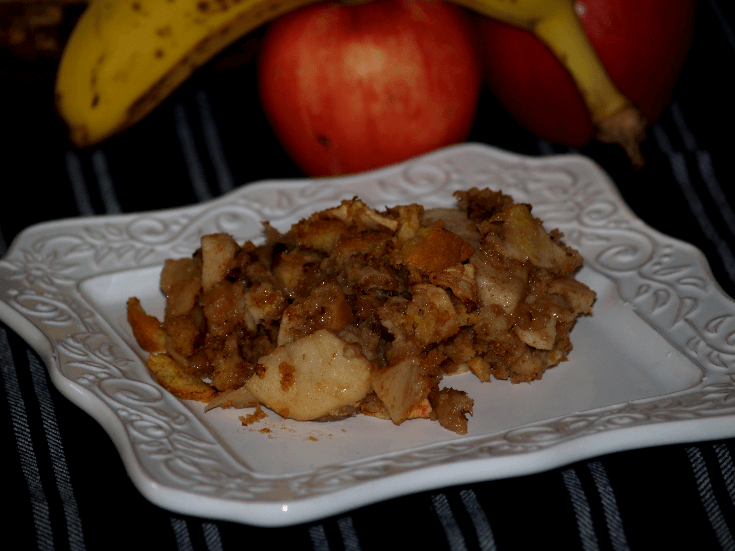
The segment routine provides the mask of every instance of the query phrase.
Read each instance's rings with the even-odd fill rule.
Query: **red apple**
[[[590,41],[616,86],[638,108],[649,123],[655,122],[669,103],[671,93],[685,60],[692,39],[695,9],[695,0],[576,0],[575,10]],[[478,16],[484,63],[488,85],[502,104],[518,122],[539,137],[552,142],[578,147],[587,143],[593,138],[594,128],[590,115],[571,77],[547,47],[530,33],[492,19]]]
[[[355,173],[401,161],[446,145],[466,140],[474,120],[482,79],[480,59],[471,21],[464,9],[450,3],[426,0],[376,0],[352,5],[321,3],[296,10],[275,20],[266,31],[258,61],[258,83],[262,106],[276,136],[293,161],[308,175],[315,176]]]

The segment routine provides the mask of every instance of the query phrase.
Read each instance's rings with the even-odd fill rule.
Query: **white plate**
[[[735,304],[715,283],[700,251],[659,233],[639,221],[623,203],[610,179],[593,163],[583,157],[526,158],[477,144],[449,148],[404,164],[361,176],[335,179],[263,182],[247,185],[219,199],[190,207],[151,213],[65,220],[33,226],[20,234],[0,264],[0,317],[38,351],[47,363],[54,383],[67,397],[98,420],[116,444],[132,480],[149,501],[175,512],[266,526],[287,525],[312,520],[399,495],[450,485],[533,473],[597,455],[639,447],[735,436]],[[164,391],[150,378],[125,318],[125,301],[137,295],[148,309],[160,314],[164,302],[157,283],[163,259],[191,255],[203,233],[229,232],[239,240],[259,239],[262,219],[285,231],[299,218],[357,195],[376,208],[414,202],[430,206],[453,206],[452,191],[473,186],[496,188],[532,205],[549,229],[558,227],[587,260],[579,277],[599,293],[593,316],[580,319],[572,334],[574,348],[569,361],[547,372],[540,382],[517,385],[499,381],[482,384],[469,374],[444,379],[447,385],[466,390],[476,403],[467,436],[459,436],[427,420],[413,420],[396,427],[392,423],[361,416],[334,423],[301,423],[284,420],[269,411],[267,420],[242,428],[237,410],[215,410],[204,415],[202,404],[179,401]]]

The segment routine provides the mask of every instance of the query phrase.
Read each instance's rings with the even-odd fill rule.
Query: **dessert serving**
[[[191,257],[167,260],[159,280],[167,301],[162,321],[148,314],[135,296],[128,300],[127,314],[137,342],[148,354],[147,367],[162,386],[180,398],[207,402],[207,411],[217,407],[256,408],[240,420],[247,424],[264,416],[262,407],[294,420],[329,421],[362,414],[401,423],[414,418],[428,418],[459,434],[465,434],[474,403],[470,396],[443,384],[453,374],[471,372],[483,381],[506,378],[515,383],[531,382],[566,358],[572,349],[569,333],[580,315],[590,314],[596,293],[573,277],[584,261],[577,251],[563,243],[560,231],[547,232],[528,206],[500,192],[476,188],[456,193],[457,206],[427,210],[415,203],[377,211],[356,198],[301,220],[283,234],[265,222],[263,244],[239,243],[225,233],[205,235]]]

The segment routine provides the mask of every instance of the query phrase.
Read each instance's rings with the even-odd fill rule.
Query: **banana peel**
[[[71,141],[78,147],[92,146],[133,125],[146,116],[199,68],[228,46],[258,27],[283,14],[320,0],[91,0],[72,32],[61,58],[55,88],[55,106],[69,128]],[[598,140],[622,145],[634,166],[643,165],[640,144],[644,137],[646,124],[640,113],[612,82],[588,39],[574,10],[574,0],[445,0],[532,32],[550,48],[571,74],[587,105],[598,130]]]

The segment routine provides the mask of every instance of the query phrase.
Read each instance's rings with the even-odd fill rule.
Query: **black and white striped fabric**
[[[394,499],[304,525],[275,529],[176,515],[152,505],[132,486],[113,443],[99,425],[56,391],[39,356],[13,331],[0,323],[0,433],[3,445],[4,549],[85,549],[228,550],[266,544],[269,549],[358,550],[409,549],[494,550],[550,548],[594,550],[735,549],[735,439],[658,447],[603,456],[535,475],[449,488]],[[246,183],[263,179],[301,176],[279,147],[259,109],[251,65],[237,69],[203,70],[138,126],[88,151],[69,147],[63,126],[54,118],[49,83],[23,82],[3,87],[6,144],[1,151],[3,199],[0,203],[0,254],[24,227],[47,220],[169,208],[205,201]],[[637,172],[628,167],[621,152],[597,143],[582,150],[611,175],[629,206],[653,228],[698,246],[708,258],[713,276],[728,295],[735,296],[735,152],[732,72],[735,65],[735,4],[725,0],[703,0],[699,2],[694,45],[670,106],[651,129],[644,150],[647,165]],[[521,129],[486,95],[471,139],[528,155],[549,155],[567,150],[537,140]]]

